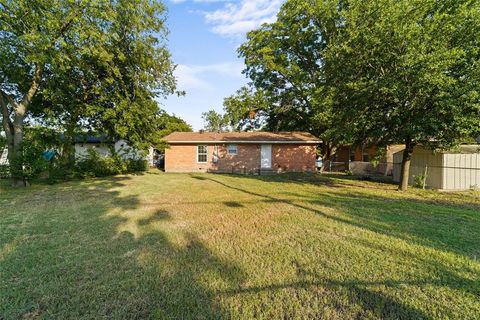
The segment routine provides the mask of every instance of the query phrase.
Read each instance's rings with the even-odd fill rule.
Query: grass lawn
[[[152,171],[143,175],[70,182],[51,186],[39,185],[24,189],[0,188],[0,319],[147,319],[276,318],[375,319],[480,319],[480,196],[474,193],[451,194],[418,190],[400,193],[392,185],[316,175],[289,175],[254,177],[202,174],[168,174]]]

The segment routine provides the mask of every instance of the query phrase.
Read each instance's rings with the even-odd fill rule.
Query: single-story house
[[[113,143],[106,142],[104,138],[95,136],[84,136],[80,135],[75,138],[75,157],[81,157],[87,154],[88,149],[94,149],[102,156],[106,156],[110,155],[110,148],[113,147],[113,149],[125,159],[132,158],[144,158],[148,162],[150,166],[154,166],[154,150],[152,146],[146,153],[129,146],[127,141],[121,139]]]
[[[75,158],[86,156],[88,149],[94,149],[102,156],[106,156],[110,155],[110,146],[113,146],[114,150],[125,159],[132,158],[141,158],[146,159],[150,166],[154,166],[154,156],[155,152],[152,146],[146,153],[133,148],[129,146],[127,141],[121,139],[111,144],[101,137],[85,135],[79,135],[75,137]],[[0,165],[8,165],[8,149],[6,146],[0,153]]]
[[[418,146],[414,148],[412,155],[409,173],[409,184],[415,184],[415,176],[426,176],[426,187],[442,190],[465,190],[473,188],[480,188],[480,145],[461,145],[458,149],[437,152]],[[403,154],[403,150],[394,154],[394,164],[393,180],[399,183],[401,172],[401,165]]]
[[[285,172],[298,172],[315,171],[316,152],[317,146],[320,142],[318,138],[308,133],[302,132],[281,132],[277,133],[267,132],[228,132],[224,133],[199,131],[201,132],[173,132],[163,139],[170,145],[165,151],[165,172],[210,172],[255,174]]]

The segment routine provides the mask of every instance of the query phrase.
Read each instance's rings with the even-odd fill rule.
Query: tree
[[[167,145],[163,138],[169,134],[173,132],[192,132],[192,127],[183,120],[175,115],[171,115],[163,110],[159,112],[157,122],[156,121],[157,129],[155,130],[156,136],[154,139],[154,145],[156,149],[160,150],[164,150]]]
[[[225,115],[231,127],[238,131],[249,131],[259,129],[264,125],[265,118],[271,105],[265,96],[262,91],[258,91],[250,87],[241,87],[235,94],[225,98],[223,103]]]
[[[239,49],[239,53],[245,60],[246,68],[244,72],[251,80],[256,89],[266,96],[270,105],[265,111],[267,124],[266,128],[272,130],[300,130],[310,132],[318,136],[324,141],[322,153],[325,158],[329,158],[333,146],[336,142],[335,136],[331,134],[332,122],[332,101],[326,89],[326,78],[324,64],[324,55],[331,38],[336,34],[338,16],[337,7],[340,1],[320,1],[290,0],[285,3],[278,14],[276,23],[264,24],[261,28],[247,33],[247,40]]]
[[[367,140],[373,143],[384,144],[402,141],[406,147],[403,157],[400,190],[407,190],[410,162],[414,146],[420,144],[433,148],[450,148],[478,132],[480,125],[480,94],[479,90],[480,76],[480,2],[468,0],[443,1],[429,0],[351,0],[346,7],[337,7],[342,22],[325,55],[325,66],[328,84],[333,96],[334,107],[345,136],[356,141]]]
[[[62,126],[72,128],[81,123],[92,128],[100,128],[113,137],[127,138],[132,144],[140,146],[146,143],[155,133],[154,121],[159,110],[154,98],[174,92],[175,82],[170,55],[164,43],[166,33],[164,13],[166,8],[160,3],[147,0],[93,1],[63,1],[39,0],[34,2],[23,0],[19,1],[3,1],[0,6],[0,106],[11,159],[20,156],[23,137],[23,127],[26,117],[32,114],[31,104],[39,90],[43,92],[43,96],[36,108],[35,114],[44,118],[57,119]],[[23,185],[23,180],[13,176],[15,185]]]
[[[204,128],[206,131],[215,132],[222,132],[227,131],[229,130],[228,125],[229,122],[226,116],[219,113],[214,110],[210,110],[210,111],[202,113],[202,118],[204,121]]]

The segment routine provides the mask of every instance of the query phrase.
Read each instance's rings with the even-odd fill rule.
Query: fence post
[[[426,163],[424,173],[424,177],[422,189],[425,189],[426,185],[427,176],[428,170],[428,166]]]

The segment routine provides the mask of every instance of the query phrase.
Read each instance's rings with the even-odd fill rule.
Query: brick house
[[[333,158],[333,163],[335,163],[343,169],[341,170],[350,170],[355,174],[371,174],[376,173],[386,175],[393,175],[393,154],[404,149],[406,146],[399,144],[392,144],[385,147],[383,151],[383,157],[379,159],[379,164],[375,167],[370,163],[377,154],[380,148],[376,145],[363,147],[359,146],[355,147],[351,146],[341,146],[337,148]]]
[[[209,172],[255,174],[273,172],[296,172],[315,171],[316,151],[317,146],[320,142],[316,137],[308,133],[300,132],[282,132],[278,133],[264,132],[229,132],[225,133],[207,132],[174,132],[164,138],[169,145],[165,152],[165,172]]]

